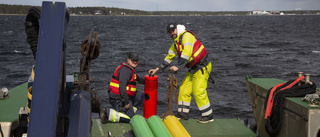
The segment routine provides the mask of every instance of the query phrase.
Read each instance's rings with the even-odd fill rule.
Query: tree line
[[[169,16],[214,16],[221,15],[219,16],[232,15],[250,15],[251,11],[198,11],[149,11],[135,10],[119,8],[111,7],[69,7],[68,10],[71,15],[148,15]],[[30,7],[36,7],[40,9],[42,7],[38,6],[14,5],[0,4],[0,14],[27,14]],[[280,11],[289,14],[319,14],[320,10],[310,10],[307,11],[303,10],[295,10],[291,11]]]

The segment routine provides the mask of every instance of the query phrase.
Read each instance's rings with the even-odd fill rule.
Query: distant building
[[[259,10],[253,10],[253,13],[251,14],[256,15],[258,15],[263,11]]]
[[[96,10],[94,14],[97,15],[101,15],[102,13],[102,11],[100,10]]]
[[[303,14],[307,15],[309,15],[313,14],[309,11],[305,11],[307,12]]]
[[[257,10],[253,10],[252,15],[271,15],[269,12],[265,11]]]
[[[280,13],[280,11],[270,11],[271,14],[274,14],[279,15]]]

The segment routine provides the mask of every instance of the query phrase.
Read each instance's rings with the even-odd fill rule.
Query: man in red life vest
[[[136,68],[137,66],[139,61],[139,57],[137,53],[131,52],[130,52],[127,59],[127,63],[123,63],[117,67],[111,79],[108,92],[109,94],[109,99],[111,106],[112,104],[113,109],[104,109],[105,112],[103,112],[102,120],[106,120],[108,117],[108,121],[115,122],[129,122],[131,117],[135,116],[136,107],[139,107],[143,105],[144,97],[144,93],[136,90],[136,83],[138,82],[142,84],[144,84],[144,78],[140,78],[136,73],[135,67]]]
[[[212,67],[210,62],[208,62],[208,56],[206,50],[197,38],[191,31],[187,31],[184,25],[170,23],[167,27],[167,30],[170,36],[174,41],[169,49],[168,53],[163,62],[155,69],[149,70],[149,74],[151,73],[152,75],[161,69],[162,70],[171,64],[171,63],[177,54],[179,58],[177,64],[174,66],[170,67],[170,70],[175,71],[181,70],[182,68],[186,67],[189,69],[184,79],[181,84],[179,89],[178,106],[178,110],[177,117],[187,120],[189,117],[188,115],[192,97],[190,96],[193,95],[197,105],[201,113],[202,117],[197,122],[203,123],[214,122],[213,113],[210,104],[206,89],[208,80],[213,83],[213,81],[210,75]]]

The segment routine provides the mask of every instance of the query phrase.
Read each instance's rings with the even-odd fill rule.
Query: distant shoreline
[[[249,11],[148,11],[138,10],[126,9],[111,7],[69,7],[68,10],[71,16],[238,16],[261,15],[278,15],[282,14],[287,15],[302,15],[306,14],[311,15],[320,15],[320,10],[301,10],[283,11],[279,10],[273,11],[255,10]],[[12,5],[0,4],[0,15],[26,15],[31,7],[35,7],[41,9],[41,6],[34,6],[16,5]]]
[[[305,16],[320,15],[320,14],[287,14],[283,15],[203,15],[206,16]],[[70,14],[70,16],[125,16],[123,17],[128,16],[185,16],[196,17],[200,17],[196,15],[74,15]],[[0,14],[0,16],[8,15],[15,16],[25,16],[28,14]]]

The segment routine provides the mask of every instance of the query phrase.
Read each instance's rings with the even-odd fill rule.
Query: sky
[[[102,7],[112,7],[129,9],[149,11],[246,11],[259,10],[274,11],[278,10],[282,11],[287,10],[320,10],[320,0],[60,0],[55,2],[65,2],[68,7],[93,7],[97,6]],[[21,5],[42,6],[42,0],[1,0],[0,4]]]

